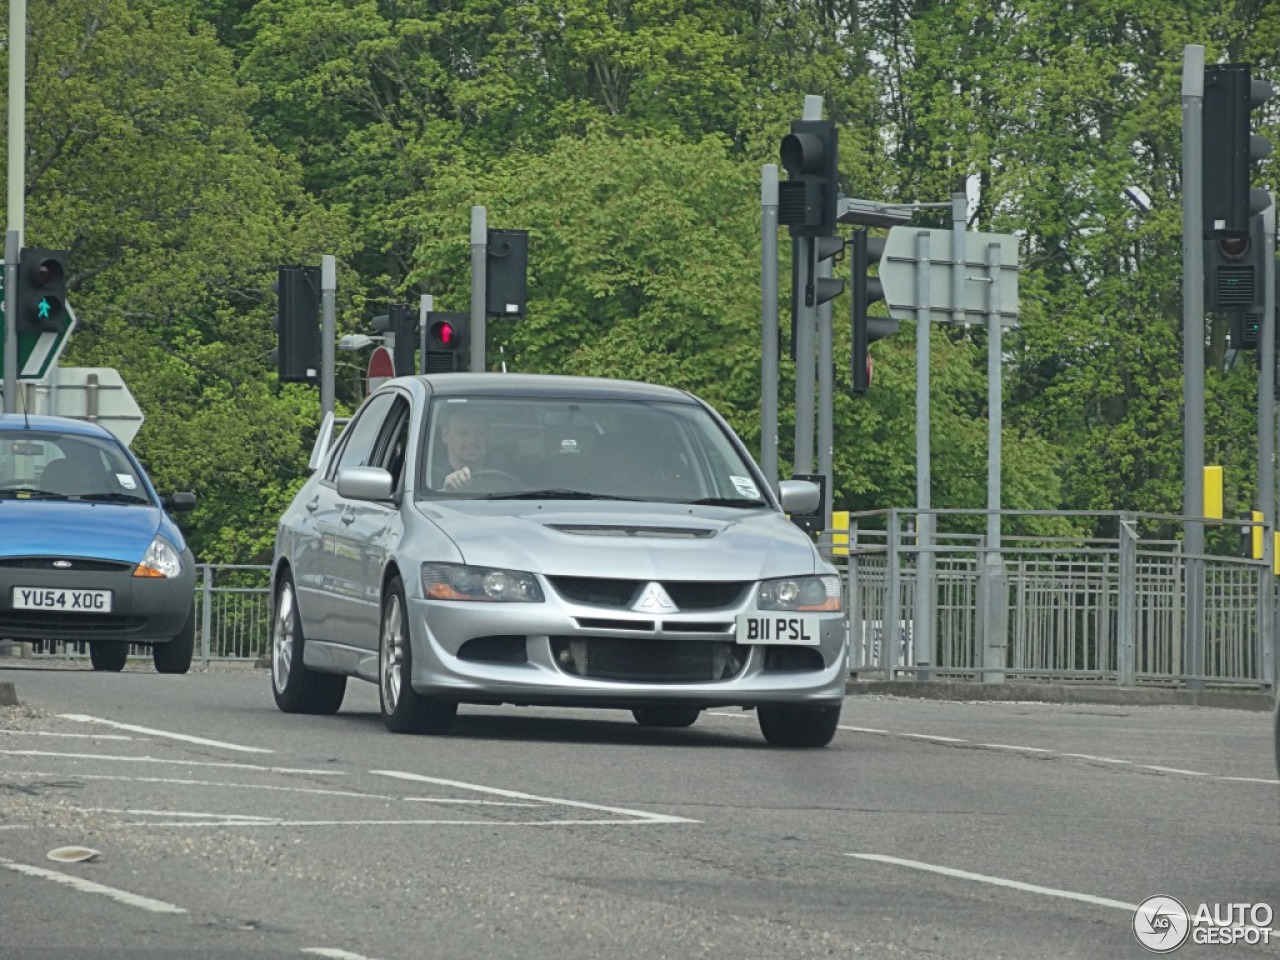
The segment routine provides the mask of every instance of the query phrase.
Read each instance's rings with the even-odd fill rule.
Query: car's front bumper
[[[423,694],[466,702],[623,707],[652,703],[750,707],[765,704],[831,704],[844,698],[846,677],[846,623],[842,612],[822,614],[819,643],[809,646],[735,644],[733,628],[737,611],[702,612],[655,618],[623,614],[603,619],[598,611],[553,602],[540,604],[476,604],[410,600],[414,689]],[[593,658],[608,663],[600,676],[582,653],[591,649]],[[476,647],[492,655],[507,655],[509,662],[475,658]],[[600,625],[606,620],[629,627],[623,630]]]
[[[180,576],[168,579],[132,577],[133,565],[102,561],[76,561],[82,568],[58,569],[29,557],[21,560],[0,560],[0,639],[74,642],[91,640],[136,643],[166,642],[180,632],[189,616],[194,598],[194,563],[187,558]],[[14,587],[112,591],[111,613],[74,612],[13,609]]]

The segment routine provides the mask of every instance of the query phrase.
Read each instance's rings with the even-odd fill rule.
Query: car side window
[[[385,422],[386,426],[379,444],[379,451],[373,464],[384,467],[392,476],[392,490],[400,490],[408,448],[410,409],[408,401],[403,397],[398,396]]]
[[[396,398],[396,394],[388,392],[373,396],[358,412],[356,418],[344,431],[341,448],[331,460],[325,479],[333,482],[339,470],[349,467],[375,465],[374,458],[378,449],[377,444],[388,412]]]

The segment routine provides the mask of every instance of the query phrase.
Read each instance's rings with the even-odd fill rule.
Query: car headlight
[[[163,537],[158,536],[153,539],[142,560],[132,573],[134,577],[170,579],[179,576],[182,571],[182,559],[178,550]]]
[[[532,574],[524,572],[448,563],[423,563],[421,569],[422,584],[425,598],[435,600],[505,602],[543,602],[544,596],[536,579]]]
[[[772,579],[760,583],[756,605],[762,610],[810,611],[837,611],[841,610],[840,581],[838,576],[822,575]]]

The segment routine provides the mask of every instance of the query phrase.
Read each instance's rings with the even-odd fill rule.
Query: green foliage
[[[249,562],[269,557],[276,518],[298,483],[319,415],[315,389],[277,383],[270,361],[275,267],[338,257],[340,333],[362,329],[391,302],[430,292],[441,309],[467,309],[470,207],[485,205],[490,226],[530,231],[530,312],[521,322],[490,319],[490,366],[653,380],[689,389],[718,407],[751,445],[760,443],[760,172],[808,94],[819,94],[838,127],[845,193],[874,200],[939,202],[966,183],[975,230],[1017,233],[1022,247],[1020,329],[1004,332],[1002,505],[1009,509],[1182,510],[1180,76],[1183,45],[1204,42],[1209,60],[1250,60],[1264,77],[1276,70],[1280,7],[1257,0],[1166,2],[1159,0],[892,2],[888,0],[519,0],[53,0],[29,6],[26,242],[71,249],[73,305],[80,320],[64,363],[119,367],[148,417],[135,444],[163,489],[195,489],[201,504],[185,521],[202,559]],[[916,496],[915,324],[874,345],[875,381],[865,397],[847,394],[849,338],[843,297],[836,303],[835,492],[837,504],[855,511],[913,504]],[[930,333],[930,490],[934,507],[985,507],[989,404],[986,330],[936,327]],[[1207,328],[1206,460],[1226,465],[1229,509],[1246,509],[1255,495],[1257,378],[1249,355],[1231,363],[1221,317]],[[794,369],[784,360],[780,436],[785,476],[791,454]],[[339,354],[339,407],[359,402],[363,362]],[[1034,532],[1062,532],[1071,522],[1048,517],[1027,521]],[[916,223],[950,226],[925,212]],[[790,263],[784,233],[782,287]]]

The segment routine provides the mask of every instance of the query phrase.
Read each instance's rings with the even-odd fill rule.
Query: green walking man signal
[[[67,252],[27,246],[21,250],[19,258],[16,323],[18,332],[61,332],[68,323],[66,304]]]

